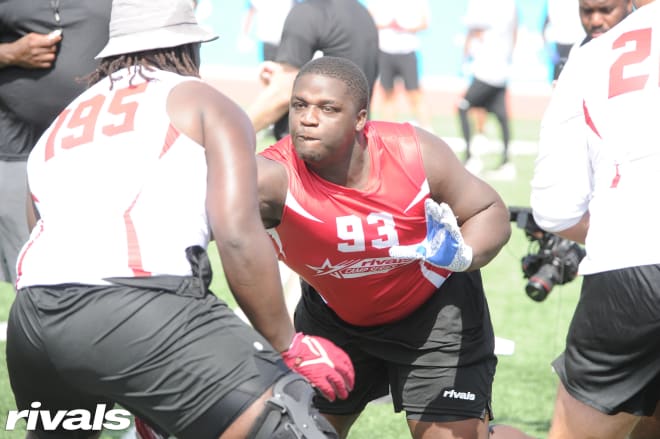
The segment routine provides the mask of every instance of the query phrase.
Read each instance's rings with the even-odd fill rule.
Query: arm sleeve
[[[319,44],[319,32],[322,27],[323,15],[317,3],[314,4],[305,2],[295,5],[289,13],[284,23],[282,35],[277,54],[276,61],[282,63],[298,68],[302,67],[305,63],[311,60],[316,50],[320,49]]]
[[[550,232],[559,232],[577,224],[587,210],[592,190],[591,168],[588,145],[588,132],[583,109],[583,99],[580,88],[582,83],[582,61],[576,58],[581,54],[577,53],[567,64],[559,79],[541,123],[539,142],[539,151],[535,164],[533,177],[531,183],[531,205],[536,223],[543,229]]]

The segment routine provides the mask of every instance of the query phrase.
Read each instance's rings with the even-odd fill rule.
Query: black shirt
[[[98,66],[94,58],[107,43],[111,0],[82,1],[78,0],[7,0],[0,2],[0,43],[10,43],[31,32],[46,34],[58,27],[63,29],[62,40],[59,45],[56,61],[50,69],[27,69],[11,66],[0,69],[0,161],[25,160],[36,141],[60,112],[86,88],[86,84],[78,79],[90,73]],[[54,7],[59,8],[60,16],[59,27],[54,17]]]

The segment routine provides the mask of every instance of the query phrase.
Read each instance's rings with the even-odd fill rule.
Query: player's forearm
[[[218,243],[218,249],[221,254],[223,267],[226,273],[227,281],[238,304],[256,330],[260,333],[279,351],[287,349],[295,332],[285,304],[277,260],[272,245],[263,228],[260,224],[258,229],[247,235],[247,239],[228,240],[223,244]]]
[[[427,29],[428,27],[428,22],[426,18],[423,18],[421,22],[415,26],[407,27],[402,27],[405,31],[415,33],[420,32]]]
[[[461,227],[461,231],[467,244],[471,246],[473,251],[473,258],[469,270],[474,270],[482,268],[490,262],[500,251],[509,240],[511,233],[511,228],[508,209],[502,202],[498,201],[492,203],[485,209],[466,221]]]
[[[247,113],[253,125],[256,133],[274,123],[287,112],[289,101],[289,92],[284,92],[273,87],[267,87],[247,109]]]
[[[578,223],[573,226],[566,229],[557,233],[557,235],[569,240],[583,244],[585,243],[588,230],[589,226],[589,222],[590,216],[588,210],[583,216]]]

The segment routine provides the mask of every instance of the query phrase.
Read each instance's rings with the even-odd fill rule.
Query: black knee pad
[[[310,384],[300,376],[294,373],[290,373],[279,379],[273,387],[273,395],[266,403],[263,411],[257,419],[248,436],[251,439],[338,439],[337,433],[325,418],[313,407],[312,402],[314,392]]]

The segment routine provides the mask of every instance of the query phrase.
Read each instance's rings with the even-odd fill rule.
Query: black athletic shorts
[[[475,107],[482,108],[494,113],[499,108],[504,109],[506,104],[506,87],[497,87],[489,84],[478,79],[474,78],[467,90],[463,99],[463,101],[460,105],[465,108]]]
[[[604,272],[584,276],[580,298],[569,329],[564,353],[553,362],[553,366],[570,395],[586,404],[606,414],[625,412],[640,416],[652,415],[660,398],[660,265],[648,265]]]
[[[403,78],[405,90],[417,90],[419,87],[419,77],[417,57],[416,52],[400,54],[394,54],[380,51],[379,58],[379,69],[380,81],[383,88],[388,91],[393,90],[395,78]]]
[[[8,324],[7,359],[10,380],[19,410],[29,409],[32,402],[41,401],[43,410],[95,409],[98,403],[118,404],[176,437],[187,439],[214,439],[279,378],[289,372],[278,353],[254,330],[238,318],[225,303],[212,294],[198,294],[194,282],[185,281],[172,284],[170,277],[126,280],[126,285],[101,286],[69,285],[24,288],[19,291],[11,310]],[[40,438],[80,437],[62,431],[39,431]]]
[[[468,273],[454,273],[429,300],[410,315],[394,323],[369,327],[354,326],[343,321],[326,305],[318,293],[306,282],[302,282],[302,296],[294,315],[296,329],[304,333],[322,336],[331,340],[347,352],[353,361],[356,374],[355,386],[348,399],[330,402],[320,397],[314,398],[315,405],[323,413],[344,415],[360,413],[368,402],[391,393],[396,412],[405,410],[409,419],[433,422],[448,422],[473,418],[492,417],[490,405],[492,385],[497,360],[494,354],[494,334],[479,271]]]

